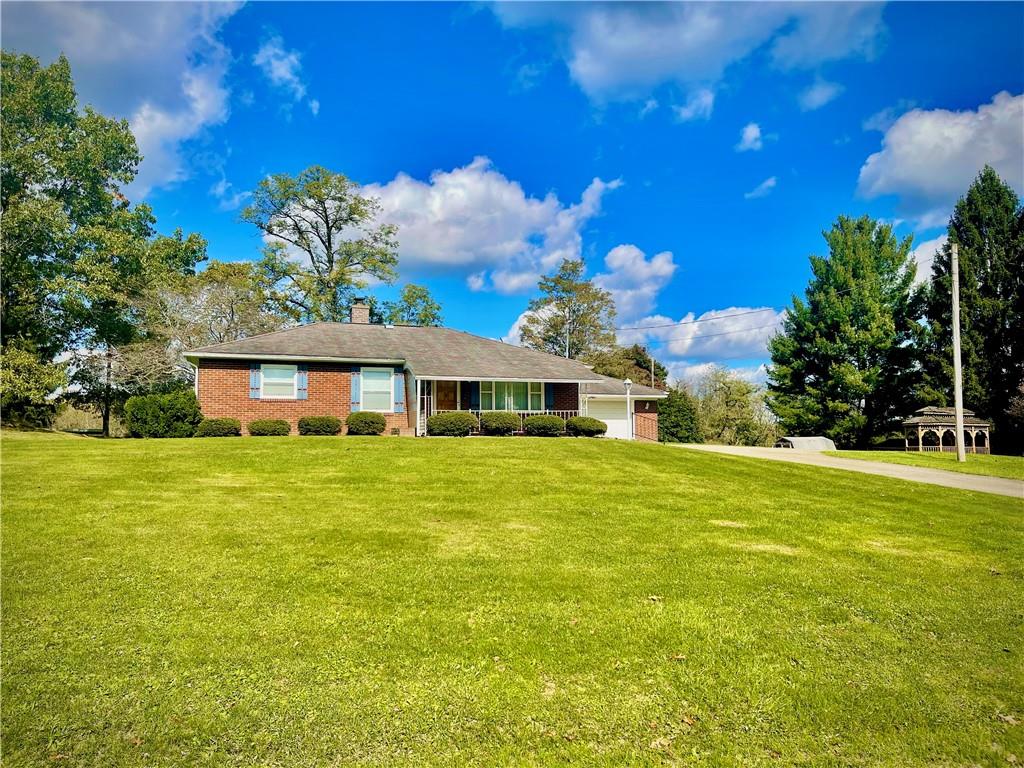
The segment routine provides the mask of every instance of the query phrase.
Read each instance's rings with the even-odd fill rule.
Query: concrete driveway
[[[960,489],[1010,496],[1024,501],[1024,481],[879,462],[830,456],[818,452],[758,447],[687,444],[680,447],[735,456],[805,464],[864,473]]]

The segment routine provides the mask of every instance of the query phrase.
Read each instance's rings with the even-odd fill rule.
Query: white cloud
[[[763,148],[763,144],[760,126],[756,123],[750,122],[742,129],[740,142],[735,146],[735,150],[739,152],[750,151],[757,151]]]
[[[235,189],[233,184],[222,175],[220,179],[211,186],[209,193],[218,200],[218,209],[222,211],[230,211],[238,209],[251,195],[252,193],[248,191]]]
[[[901,116],[884,134],[881,150],[868,157],[860,170],[858,192],[868,199],[886,195],[897,195],[902,214],[915,219],[920,228],[943,224],[957,198],[964,193],[985,163],[991,165],[1009,185],[1019,192],[1024,188],[1024,142],[1021,135],[1024,122],[1024,95],[1013,95],[1004,91],[995,95],[990,103],[980,105],[978,109],[957,112],[941,109],[929,110],[915,109]]]
[[[201,136],[207,128],[223,123],[229,116],[229,92],[225,80],[231,56],[217,34],[239,5],[228,3],[6,3],[1,6],[4,47],[33,55],[48,63],[63,51],[69,60],[81,104],[90,104],[105,114],[129,119],[144,159],[135,182],[126,191],[132,198],[144,198],[152,188],[172,184],[188,177],[191,171],[185,143]]]
[[[302,79],[302,73],[301,56],[297,51],[285,49],[283,39],[279,36],[272,36],[264,42],[253,57],[253,64],[259,68],[274,86],[286,92],[290,93],[294,101],[300,101],[306,96],[306,86]]]
[[[643,118],[658,108],[659,103],[656,99],[648,98],[640,110],[639,117]]]
[[[568,34],[563,54],[573,80],[596,102],[645,98],[658,86],[669,83],[687,88],[706,87],[721,80],[727,67],[767,44],[773,65],[781,70],[811,69],[825,62],[855,56],[870,56],[883,29],[881,3],[640,3],[624,4],[572,3],[562,4],[502,3],[491,7],[506,27],[549,26]]]
[[[862,125],[863,131],[875,131],[883,133],[887,132],[901,115],[915,106],[914,102],[909,100],[901,99],[897,104],[884,108],[873,114],[863,121]]]
[[[596,285],[611,293],[616,305],[619,321],[627,322],[653,310],[658,294],[670,281],[676,269],[672,253],[668,251],[658,253],[648,259],[640,249],[631,244],[622,244],[609,251],[604,260],[606,271],[595,276],[594,281]]]
[[[670,361],[665,364],[669,372],[669,381],[694,384],[718,367],[725,367],[733,375],[739,378],[758,385],[764,385],[767,380],[767,366],[763,364],[755,366],[745,366],[735,367],[712,362],[695,362],[684,360]]]
[[[753,199],[762,198],[768,195],[777,185],[777,177],[772,176],[762,182],[752,190],[744,194],[744,199]]]
[[[945,245],[948,239],[947,234],[941,234],[940,236],[920,243],[914,248],[911,255],[917,267],[917,271],[915,279],[915,283],[923,283],[930,279],[933,260],[937,251],[941,250]]]
[[[668,359],[687,359],[695,361],[716,361],[732,359],[759,359],[767,355],[767,341],[778,331],[785,313],[770,307],[730,307],[722,309],[711,310],[698,315],[688,313],[678,320],[662,315],[645,316],[635,324],[636,330],[619,331],[619,338],[622,343],[654,343]]]
[[[606,182],[596,177],[585,189],[579,203],[564,206],[552,191],[542,198],[529,197],[518,183],[502,175],[486,157],[477,157],[468,165],[448,171],[437,170],[424,182],[402,173],[386,184],[369,184],[362,193],[381,200],[383,220],[398,225],[402,266],[421,272],[467,272],[467,285],[474,290],[493,289],[501,293],[518,293],[535,287],[538,277],[556,267],[564,258],[579,259],[582,252],[581,229],[600,211],[603,194],[620,186],[620,180]]]
[[[290,98],[292,103],[298,103],[306,99],[307,85],[303,78],[301,55],[297,50],[286,49],[283,39],[278,35],[274,35],[264,41],[251,60],[257,66],[276,89]],[[308,106],[314,117],[319,113],[320,103],[317,99],[309,99]]]
[[[703,88],[692,92],[684,105],[676,105],[672,107],[678,121],[686,122],[698,119],[709,119],[713,111],[715,96],[713,91]]]
[[[821,108],[839,96],[844,89],[840,84],[824,80],[819,75],[814,82],[800,93],[798,97],[798,102],[802,110],[811,111]]]

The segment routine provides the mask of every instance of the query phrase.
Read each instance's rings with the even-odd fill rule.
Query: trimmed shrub
[[[204,418],[195,431],[195,437],[232,437],[241,435],[241,424],[238,419],[230,418]]]
[[[566,421],[556,415],[544,414],[539,414],[527,417],[524,421],[524,431],[528,436],[547,437],[556,437],[562,434],[565,430]]]
[[[341,429],[341,420],[336,416],[313,416],[303,417],[298,420],[298,430],[300,435],[336,435],[340,433]]]
[[[124,407],[123,423],[128,433],[133,437],[158,438],[171,438],[192,437],[203,418],[193,391],[188,390],[169,393],[129,397]]]
[[[520,429],[520,418],[517,414],[505,411],[486,411],[481,414],[480,422],[481,431],[487,435],[500,436],[508,436]]]
[[[249,422],[247,426],[248,432],[251,436],[284,436],[289,435],[291,431],[291,427],[288,421],[281,419],[260,419]]]
[[[465,411],[455,411],[433,415],[427,421],[427,427],[428,435],[435,436],[445,436],[464,437],[469,435],[480,425],[477,419],[472,413]]]
[[[349,435],[382,435],[386,426],[386,419],[384,415],[379,413],[373,412],[360,411],[349,414],[346,420]]]
[[[577,416],[569,418],[566,422],[566,431],[570,436],[595,437],[605,434],[607,430],[607,424],[599,419],[586,416]]]

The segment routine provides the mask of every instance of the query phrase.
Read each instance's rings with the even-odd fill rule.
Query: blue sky
[[[598,5],[412,3],[89,4],[3,4],[2,46],[50,60],[63,50],[71,61],[82,101],[131,121],[146,158],[129,197],[151,203],[165,232],[178,226],[207,236],[212,259],[257,259],[262,242],[253,227],[238,222],[238,208],[261,177],[317,164],[348,174],[381,199],[386,217],[400,225],[401,280],[427,284],[442,302],[447,325],[514,341],[514,325],[535,291],[536,277],[565,256],[583,256],[591,274],[616,296],[622,326],[660,326],[621,334],[623,340],[650,344],[677,376],[692,376],[709,363],[722,363],[760,379],[765,343],[790,297],[807,283],[807,256],[822,249],[821,232],[840,214],[869,214],[895,223],[901,235],[913,235],[922,261],[933,254],[952,204],[988,161],[1021,193],[1024,175],[1024,3]]]

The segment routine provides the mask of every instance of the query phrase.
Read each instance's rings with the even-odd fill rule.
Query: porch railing
[[[519,428],[515,431],[522,432],[525,428],[524,424],[527,417],[535,415],[555,415],[565,420],[579,415],[578,410],[557,410],[546,409],[542,410],[507,411],[519,417]],[[467,409],[462,409],[461,412],[465,412],[472,413],[478,420],[482,413],[486,413],[490,411],[486,411]],[[436,409],[432,411],[431,415],[443,413],[456,412],[460,412],[458,409]]]
[[[955,453],[957,449],[955,445],[923,445],[920,450],[923,452],[948,452]],[[987,446],[973,446],[967,445],[965,448],[966,453],[988,454],[989,450]],[[920,451],[916,444],[909,444],[904,450],[911,453]]]

